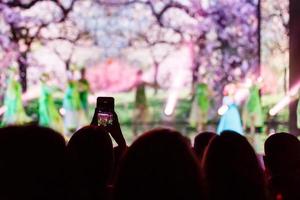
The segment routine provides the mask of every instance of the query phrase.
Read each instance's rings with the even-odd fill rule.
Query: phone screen
[[[97,118],[98,126],[103,126],[105,127],[113,124],[113,114],[109,112],[99,112]]]

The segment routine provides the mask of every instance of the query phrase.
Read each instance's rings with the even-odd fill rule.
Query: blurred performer
[[[64,129],[63,125],[63,121],[55,105],[54,100],[52,96],[52,90],[47,84],[48,79],[49,81],[49,77],[45,74],[43,74],[41,80],[41,87],[39,101],[39,125],[52,128],[53,129],[61,133],[63,133]]]
[[[241,134],[243,134],[243,129],[240,114],[237,106],[234,101],[234,96],[236,89],[234,84],[229,84],[224,88],[224,92],[223,105],[218,111],[221,116],[217,129],[217,133],[220,134],[222,131],[227,130],[231,130]]]
[[[136,87],[135,106],[134,114],[133,119],[133,133],[136,137],[138,133],[138,125],[141,125],[145,128],[148,116],[149,113],[148,108],[146,93],[145,88],[146,84],[143,80],[142,78],[143,76],[143,71],[141,70],[140,69],[137,73],[137,81],[135,85]]]
[[[190,118],[190,123],[192,127],[197,127],[198,131],[203,131],[208,121],[208,113],[210,108],[209,89],[207,84],[205,83],[198,83],[196,87],[196,91],[195,98],[193,102]]]
[[[252,84],[251,82],[251,86],[249,89],[249,96],[245,104],[243,115],[244,128],[250,128],[250,133],[254,133],[257,131],[254,129],[263,127],[264,122],[263,117],[264,119],[263,115],[260,97],[259,90],[259,85],[257,84]]]
[[[4,113],[1,125],[3,126],[10,125],[21,125],[27,123],[31,121],[29,117],[26,114],[23,106],[22,99],[22,92],[21,85],[18,81],[18,78],[16,69],[11,69],[10,72],[9,78],[5,95],[4,99],[5,113]]]
[[[65,112],[64,114],[64,118],[65,132],[68,134],[72,133],[71,134],[79,128],[84,125],[87,125],[87,121],[86,117],[82,108],[82,104],[81,104],[78,86],[78,81],[74,80],[76,79],[76,74],[71,73],[70,71],[68,75],[69,77],[68,83],[63,102],[63,107]]]
[[[89,113],[88,110],[89,106],[88,101],[89,88],[89,84],[86,78],[85,77],[85,69],[82,69],[81,72],[81,77],[78,83],[79,85],[79,94],[81,105],[86,115],[86,117],[89,117]]]

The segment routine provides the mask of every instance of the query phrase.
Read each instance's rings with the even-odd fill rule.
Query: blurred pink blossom
[[[0,68],[4,68],[9,67],[12,63],[12,62],[16,60],[18,56],[18,52],[17,52],[12,49],[9,49],[4,52],[2,53],[4,53],[3,56],[0,57]]]
[[[87,67],[86,76],[90,84],[91,90],[94,92],[100,91],[117,92],[130,90],[131,88],[135,86],[138,80],[138,76],[137,75],[138,69],[121,60],[116,60],[110,59],[105,62],[97,64],[91,67]]]

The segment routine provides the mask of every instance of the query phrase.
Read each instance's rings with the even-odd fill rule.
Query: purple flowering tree
[[[62,1],[56,0],[39,0],[23,1],[8,0],[0,2],[1,16],[2,16],[0,38],[1,54],[1,66],[8,66],[12,59],[19,62],[21,83],[26,90],[26,68],[30,65],[32,49],[37,45],[45,46],[53,51],[62,61],[68,71],[71,64],[78,63],[77,58],[83,55],[78,53],[78,47],[87,47],[84,51],[89,54],[88,59],[81,64],[86,65],[93,63],[105,62],[105,60],[120,58],[137,67],[152,71],[153,78],[152,82],[159,87],[167,88],[169,80],[164,71],[160,69],[161,65],[172,53],[177,51],[183,44],[190,43],[193,51],[193,65],[189,70],[192,89],[197,82],[206,80],[218,94],[228,82],[243,80],[248,73],[255,73],[260,70],[258,35],[258,0],[213,0],[209,1],[189,0],[99,0],[95,1],[73,0]],[[48,11],[42,13],[43,9]]]
[[[46,1],[33,0],[29,1],[1,1],[0,6],[0,13],[2,20],[0,38],[0,42],[2,50],[2,54],[13,54],[10,58],[2,58],[1,65],[5,67],[11,64],[11,60],[15,60],[19,64],[20,81],[24,92],[27,88],[27,68],[30,63],[30,55],[33,45],[40,42],[51,27],[62,23],[68,16],[73,7],[75,0],[71,1],[68,3],[57,0],[51,1]]]

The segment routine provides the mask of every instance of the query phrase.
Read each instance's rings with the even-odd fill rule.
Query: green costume
[[[147,107],[147,102],[145,88],[145,84],[141,84],[137,86],[135,101],[135,104],[136,108],[145,107]]]
[[[3,117],[1,125],[3,126],[8,125],[19,125],[27,123],[30,121],[30,118],[26,115],[22,102],[21,94],[22,95],[20,83],[15,80],[12,77],[8,82],[8,86],[5,94],[4,105],[6,109],[4,114]]]
[[[78,90],[78,84],[74,81],[70,81],[68,84],[67,91],[66,89],[65,96],[63,102],[63,106],[65,109],[66,110],[79,110],[81,108],[81,104],[80,97]]]
[[[63,107],[65,111],[64,120],[65,127],[67,130],[67,132],[74,131],[78,128],[84,125],[87,125],[87,120],[85,115],[82,109],[79,92],[78,89],[78,82],[74,81],[70,81],[67,88],[63,102]]]
[[[149,113],[147,104],[147,100],[145,88],[145,84],[143,83],[139,84],[138,83],[136,90],[135,103],[134,120],[133,127],[133,131],[134,135],[137,135],[139,125],[145,126],[146,122],[148,121]]]
[[[79,82],[79,95],[82,107],[85,111],[87,114],[88,110],[88,98],[89,88],[89,84],[87,80],[85,79],[81,79]]]
[[[51,91],[49,87],[47,85],[43,83],[41,87],[39,102],[39,125],[52,128],[60,132],[63,132],[63,122],[61,117],[56,107],[53,99],[51,95]]]
[[[208,112],[210,107],[210,103],[208,89],[208,85],[204,83],[201,83],[197,85],[196,91],[197,101],[200,111],[203,112],[207,113]]]
[[[203,126],[207,123],[208,119],[208,112],[210,108],[210,103],[209,94],[208,85],[204,83],[199,83],[196,85],[195,92],[195,97],[192,103],[191,110],[189,118],[189,122],[191,127],[196,127],[199,129],[203,129]]]
[[[251,122],[255,124],[253,125],[256,127],[262,127],[263,125],[263,114],[261,105],[260,101],[259,90],[259,88],[255,85],[250,88],[250,92],[249,97],[247,101],[245,106],[246,118],[244,123],[249,127],[251,126]],[[251,121],[254,120],[254,122]]]

